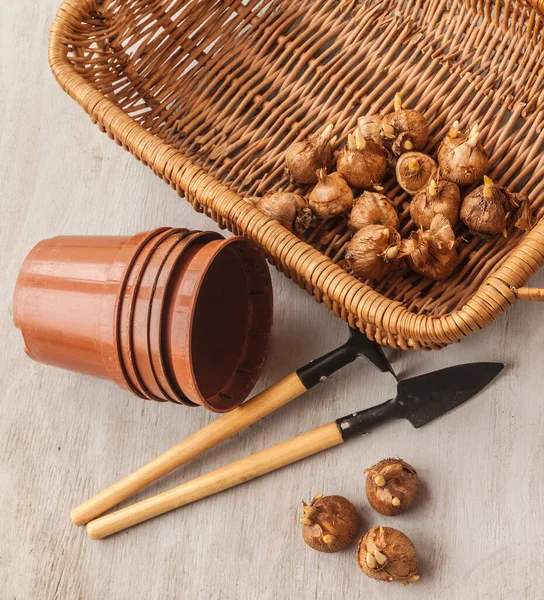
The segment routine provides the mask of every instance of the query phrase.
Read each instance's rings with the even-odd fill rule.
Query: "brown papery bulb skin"
[[[310,225],[312,217],[312,213],[303,197],[297,194],[285,192],[276,192],[265,195],[261,198],[250,198],[249,202],[253,203],[262,213],[271,218],[276,220],[288,230],[302,233],[307,230]]]
[[[381,139],[380,132],[383,120],[381,115],[366,115],[358,119],[358,128],[364,139],[371,140],[381,146]]]
[[[467,195],[463,201],[460,213],[461,219],[469,228],[474,233],[483,237],[490,237],[502,233],[505,235],[511,209],[509,198],[502,188],[496,187],[488,177],[484,177],[484,184],[480,186]]]
[[[436,162],[430,157],[420,152],[408,152],[403,154],[398,158],[396,166],[396,175],[398,183],[403,190],[413,195],[425,188],[437,168]]]
[[[347,213],[350,211],[353,205],[353,192],[342,175],[337,172],[329,174],[324,169],[320,169],[317,173],[318,181],[309,196],[308,201],[310,207],[315,216],[322,219],[331,218],[335,216]]]
[[[381,225],[368,225],[356,232],[348,245],[345,257],[349,268],[354,276],[366,280],[379,280],[386,276],[395,266],[399,250],[400,236],[395,229]]]
[[[292,183],[301,184],[311,184],[317,182],[317,177],[316,173],[318,169],[330,169],[333,159],[335,140],[332,136],[333,125],[329,124],[321,133],[316,133],[303,140],[297,141],[290,145],[287,149],[284,155],[286,174]]]
[[[425,189],[415,194],[410,205],[410,214],[413,221],[419,228],[426,229],[430,228],[432,220],[437,214],[441,214],[445,216],[452,227],[458,222],[461,203],[461,196],[459,188],[455,183],[440,178],[435,174]]]
[[[514,193],[506,192],[513,209],[517,209],[518,212],[515,227],[521,230],[526,231],[531,230],[534,225],[534,218],[532,212],[531,203],[529,197],[526,193]]]
[[[413,543],[405,534],[393,528],[376,526],[360,538],[358,546],[358,562],[360,567],[366,575],[373,579],[384,582],[400,582],[404,584],[413,583],[421,578],[417,575],[418,567],[418,553]]]
[[[419,484],[416,470],[409,464],[398,458],[388,458],[379,462],[365,471],[367,475],[365,490],[370,504],[378,513],[388,516],[396,516],[408,508],[413,502],[416,496]]]
[[[312,500],[310,506],[303,502],[302,535],[304,542],[311,548],[320,552],[331,553],[337,552],[347,547],[355,539],[359,525],[359,520],[357,512],[353,504],[343,497],[338,495],[325,496],[319,495]]]
[[[337,171],[342,174],[351,187],[361,189],[367,189],[379,184],[383,181],[388,167],[387,153],[381,146],[369,139],[365,139],[358,128],[354,134],[349,134],[347,144],[342,150],[337,161]]]
[[[481,135],[477,123],[467,132],[462,134],[459,130],[459,125],[456,121],[440,145],[438,152],[438,162],[442,175],[446,179],[455,183],[460,186],[468,186],[480,181],[489,169],[489,160],[486,152],[480,140]]]
[[[403,240],[400,246],[399,257],[407,257],[410,267],[418,273],[433,280],[440,281],[448,278],[452,273],[457,265],[458,257],[455,235],[448,220],[442,215],[436,215],[431,223],[430,229],[412,232],[410,238]]]
[[[398,229],[399,225],[399,219],[397,211],[392,202],[384,195],[378,192],[365,191],[360,197],[355,200],[350,216],[348,225],[354,230],[358,230],[369,225],[383,225]]]
[[[414,151],[420,151],[424,149],[429,139],[429,129],[428,124],[424,115],[418,111],[405,109],[402,106],[402,101],[400,96],[397,92],[394,102],[394,112],[384,115],[380,133],[382,141],[385,147],[391,150],[395,156],[399,156],[405,152]]]

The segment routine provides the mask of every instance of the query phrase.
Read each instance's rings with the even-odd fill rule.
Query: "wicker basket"
[[[406,105],[424,111],[431,125],[431,152],[455,118],[463,125],[479,121],[493,165],[492,178],[518,191],[528,191],[537,217],[544,215],[544,125],[543,0],[470,1],[454,0],[385,1],[329,0],[65,0],[50,32],[50,64],[59,83],[90,115],[100,128],[221,226],[250,237],[263,247],[272,263],[340,317],[382,344],[403,348],[440,348],[488,325],[518,299],[544,301],[544,290],[522,288],[544,262],[544,219],[526,236],[511,226],[508,237],[483,242],[473,237],[462,247],[460,265],[448,281],[436,283],[414,274],[393,274],[374,288],[346,273],[341,264],[347,236],[344,221],[322,221],[299,239],[251,206],[242,198],[289,186],[283,172],[282,153],[292,141],[331,121],[342,142],[360,115],[389,108],[395,91],[401,90]],[[401,210],[403,235],[411,229],[406,196],[392,185],[386,190]]]

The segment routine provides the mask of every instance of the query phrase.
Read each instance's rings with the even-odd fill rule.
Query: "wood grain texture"
[[[47,31],[59,4],[58,0],[6,2],[0,27],[0,115],[1,234],[0,239],[0,315],[3,340],[0,349],[0,592],[1,600],[162,600],[192,598],[200,600],[357,599],[479,600],[541,599],[542,595],[541,550],[544,531],[544,464],[542,304],[520,303],[483,332],[437,353],[388,353],[404,377],[470,360],[502,360],[509,365],[501,380],[458,411],[417,432],[405,423],[391,423],[358,441],[354,441],[99,542],[93,542],[68,519],[71,508],[216,418],[203,410],[143,402],[105,382],[35,364],[24,356],[20,334],[12,325],[12,293],[18,269],[30,247],[44,237],[73,233],[131,233],[163,224],[215,229],[215,225],[176,197],[175,193],[100,133],[54,81],[47,64]],[[386,399],[393,394],[393,381],[359,361],[293,403],[136,496],[139,500],[353,411]],[[346,495],[360,511],[364,527],[382,523],[399,528],[409,535],[420,551],[422,580],[407,588],[376,583],[365,578],[356,565],[356,546],[332,556],[307,550],[300,535],[300,501],[319,493]],[[345,339],[345,325],[281,275],[274,273],[276,304],[271,353],[258,389],[262,389]],[[364,496],[363,468],[390,454],[402,456],[419,470],[423,487],[413,508],[401,517],[384,518],[371,511]],[[531,283],[544,287],[542,272]]]
[[[306,388],[294,371],[277,383],[255,395],[241,406],[217,418],[206,426],[180,442],[134,472],[129,474],[120,481],[113,484],[71,511],[70,518],[75,525],[82,525],[97,517],[149,484],[199,456],[293,400],[305,392]]]
[[[343,439],[335,421],[325,425],[225,465],[218,469],[202,475],[181,485],[103,516],[87,524],[87,532],[90,538],[98,540],[173,510],[233,487],[247,482],[342,443]]]

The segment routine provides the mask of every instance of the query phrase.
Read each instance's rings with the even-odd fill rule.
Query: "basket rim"
[[[336,303],[357,318],[356,324],[363,332],[369,323],[387,334],[399,335],[427,346],[440,347],[462,339],[471,333],[482,330],[517,301],[516,290],[524,285],[544,264],[544,217],[539,221],[511,252],[499,268],[482,282],[472,297],[461,307],[443,315],[419,315],[410,311],[400,302],[389,299],[352,276],[317,250],[259,211],[207,171],[145,129],[114,103],[94,88],[74,70],[67,56],[64,34],[71,31],[71,22],[79,22],[89,14],[95,4],[94,0],[63,0],[50,29],[49,49],[49,63],[55,78],[63,90],[89,114],[93,122],[178,191],[217,214],[229,224],[260,245],[268,254],[312,285],[322,298]],[[538,255],[533,264],[529,265],[522,259],[525,251]],[[296,268],[303,254],[306,267],[303,273]],[[339,288],[335,283],[340,277],[344,284]],[[282,249],[288,245],[289,249],[283,256]],[[520,261],[524,264],[524,269],[519,268]],[[527,2],[538,10],[539,6]]]

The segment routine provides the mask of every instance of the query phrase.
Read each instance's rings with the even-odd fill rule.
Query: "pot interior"
[[[213,399],[214,408],[222,408],[233,403],[232,391],[223,393],[235,375],[240,361],[243,356],[250,322],[250,293],[243,264],[233,245],[225,247],[213,260],[198,291],[191,331],[190,353],[195,383],[201,395],[207,399]]]

